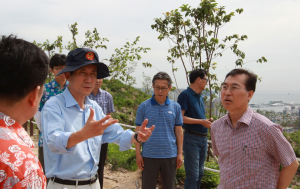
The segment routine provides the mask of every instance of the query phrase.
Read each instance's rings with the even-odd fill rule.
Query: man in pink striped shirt
[[[269,188],[286,189],[289,185],[299,166],[294,152],[290,144],[282,134],[282,128],[265,117],[253,111],[248,105],[255,91],[256,83],[257,79],[256,75],[243,69],[235,69],[227,74],[221,88],[221,100],[224,107],[229,113],[213,123],[211,129],[211,136],[214,155],[219,156],[220,180],[219,189],[256,188]],[[280,163],[283,168],[279,171]]]

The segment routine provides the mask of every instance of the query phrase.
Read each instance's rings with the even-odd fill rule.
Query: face
[[[69,72],[65,73],[66,77],[69,82],[69,86],[68,87],[71,93],[74,97],[75,99],[78,95],[78,97],[84,97],[90,95],[95,85],[97,78],[97,67],[94,65],[89,65],[82,67],[73,72],[72,76]]]
[[[65,79],[65,74],[61,74],[57,76],[56,75],[64,68],[66,67],[64,66],[54,66],[54,67],[52,70],[50,67],[50,71],[54,74],[55,78],[56,79],[60,78],[61,79]]]
[[[202,78],[198,77],[197,80],[199,87],[201,90],[202,92],[204,90],[207,84],[208,79],[206,75],[201,79]]]
[[[229,113],[232,112],[236,112],[238,111],[243,112],[247,110],[248,106],[248,101],[252,98],[253,94],[253,91],[247,91],[245,84],[247,77],[246,75],[242,74],[243,75],[239,75],[231,76],[227,77],[222,85],[221,92],[221,100],[224,107]]]
[[[169,81],[165,80],[156,79],[155,82],[156,83],[152,85],[154,90],[155,98],[156,101],[159,102],[163,102],[165,101],[168,94],[171,88],[171,86],[168,86],[168,82]]]
[[[95,88],[99,89],[102,85],[103,81],[103,79],[97,79],[95,84]]]

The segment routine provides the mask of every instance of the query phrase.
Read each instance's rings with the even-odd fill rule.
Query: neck
[[[81,95],[77,95],[77,94],[73,92],[71,88],[69,88],[69,90],[71,94],[76,101],[82,110],[83,108],[84,110],[84,104],[85,98],[86,96]]]
[[[30,109],[27,106],[20,102],[18,102],[12,105],[6,106],[2,104],[0,104],[0,112],[1,112],[6,115],[10,117],[10,118],[15,120],[15,121],[21,125],[25,123],[27,120],[31,118],[30,116],[28,117],[29,116],[25,113],[31,112],[27,110]]]
[[[235,127],[236,129],[236,125],[239,120],[247,110],[248,106],[245,110],[245,108],[242,110],[234,111],[230,111],[229,114],[230,119],[234,129]]]
[[[66,79],[64,78],[61,79],[61,78],[56,77],[55,80],[60,86],[61,88],[65,88],[64,87],[66,83]]]
[[[164,100],[160,100],[158,99],[154,96],[155,101],[161,105],[164,104],[167,98],[167,96]]]
[[[98,94],[99,90],[99,88],[95,88],[92,92],[95,96]]]
[[[190,83],[190,88],[198,94],[202,92],[202,91],[196,84],[192,83],[191,85]]]

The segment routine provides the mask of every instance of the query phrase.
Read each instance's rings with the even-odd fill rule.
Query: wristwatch
[[[135,132],[134,138],[138,143],[142,143],[142,141],[139,141],[138,138],[138,132]]]

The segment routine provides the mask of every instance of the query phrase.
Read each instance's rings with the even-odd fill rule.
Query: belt
[[[198,136],[203,137],[207,137],[207,133],[201,133],[193,131],[186,129],[185,128],[185,132],[188,133]]]
[[[85,181],[77,180],[79,181],[73,180],[65,180],[54,177],[49,178],[54,182],[65,185],[88,185],[92,184],[96,182],[98,178],[98,177],[97,173],[94,177],[89,180],[83,180]]]

